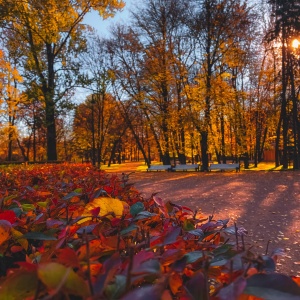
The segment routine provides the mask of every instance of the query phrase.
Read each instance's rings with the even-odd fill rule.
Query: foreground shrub
[[[271,255],[256,256],[244,242],[246,230],[234,224],[230,226],[229,220],[216,220],[214,216],[204,216],[184,206],[180,206],[169,202],[165,203],[154,193],[150,199],[144,200],[131,184],[128,184],[128,175],[117,176],[98,171],[87,165],[45,165],[2,170],[0,181],[1,198],[0,225],[0,299],[152,299],[240,299],[300,299],[299,279],[281,274],[275,273],[275,257],[283,254],[281,250],[277,250]]]

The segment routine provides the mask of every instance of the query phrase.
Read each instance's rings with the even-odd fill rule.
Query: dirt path
[[[278,271],[291,275],[300,275],[300,172],[293,171],[285,172],[243,171],[239,173],[231,172],[212,172],[208,173],[196,172],[141,172],[135,171],[130,177],[130,181],[141,193],[145,199],[149,198],[153,192],[158,192],[158,196],[165,201],[169,200],[178,204],[185,205],[193,209],[201,209],[204,216],[211,215],[214,210],[215,219],[222,219],[229,218],[239,226],[244,226],[248,231],[246,242],[254,246],[254,250],[260,254],[264,254],[268,241],[271,240],[269,253],[276,248],[283,248],[287,255],[279,261]],[[135,170],[137,165],[133,164],[122,169],[111,171],[115,173],[122,172],[128,173]]]

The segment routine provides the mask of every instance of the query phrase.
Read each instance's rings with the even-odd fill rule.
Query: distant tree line
[[[123,7],[122,1],[82,1],[48,0],[46,6],[39,0],[15,1],[0,0],[1,50],[0,54],[1,144],[0,159],[9,161],[16,160],[46,161],[69,160],[91,161],[94,165],[109,164],[127,159],[143,159],[149,166],[152,160],[158,160],[165,164],[199,162],[206,171],[212,158],[220,162],[243,159],[246,168],[252,159],[256,165],[264,159],[264,151],[271,148],[275,153],[275,165],[287,168],[291,161],[294,169],[299,169],[300,159],[299,88],[299,70],[300,54],[297,41],[300,29],[300,1],[285,0],[253,1],[231,0],[157,0],[139,1],[131,13],[128,22],[112,26],[109,38],[102,38],[84,23],[84,17],[90,10],[96,10],[104,17],[110,16]]]

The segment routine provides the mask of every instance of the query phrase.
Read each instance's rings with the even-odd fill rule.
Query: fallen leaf
[[[121,217],[123,213],[124,207],[122,202],[118,199],[107,197],[98,197],[100,198],[96,198],[92,201],[86,205],[81,217],[89,217],[87,218],[83,218],[76,223],[80,224],[92,219],[94,217],[92,213],[91,212],[93,209],[100,208],[99,216],[102,217],[102,216],[106,216],[111,219],[114,217]]]

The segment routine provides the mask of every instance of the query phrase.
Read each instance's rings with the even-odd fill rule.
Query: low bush
[[[95,169],[88,165],[49,165],[8,168],[1,169],[0,188],[2,192],[0,203],[0,299],[141,299],[145,300],[168,299],[237,299],[241,300],[254,299],[300,299],[300,278],[275,273],[276,256],[284,254],[280,249],[269,255],[256,256],[245,243],[246,229],[235,224],[231,224],[229,220],[218,220],[213,216],[205,216],[187,207],[164,201],[154,194],[148,199],[143,199],[135,188],[128,183],[128,175],[116,176]]]

